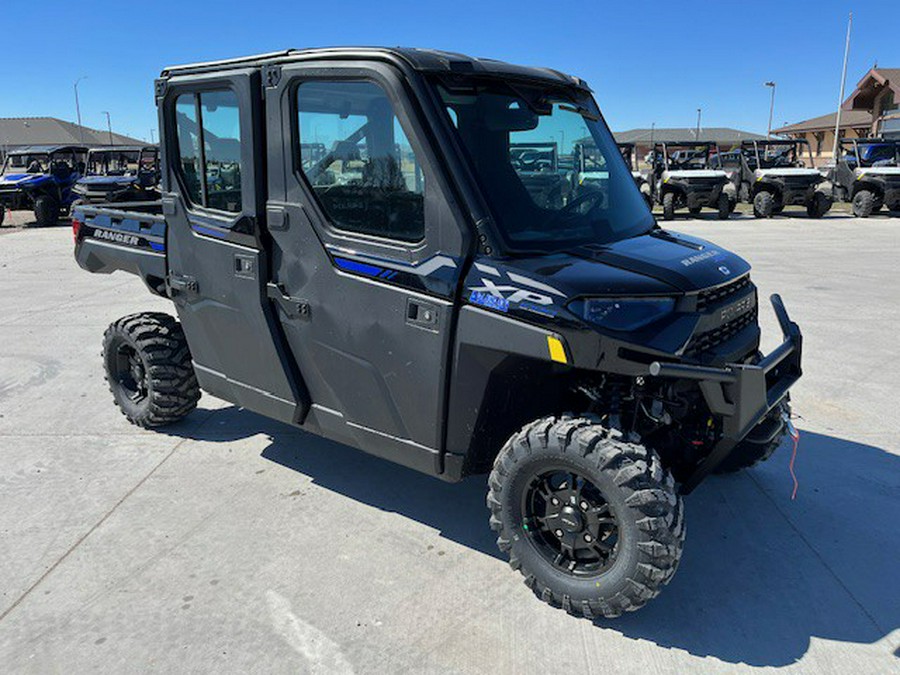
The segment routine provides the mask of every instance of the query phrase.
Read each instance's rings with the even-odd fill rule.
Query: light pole
[[[702,112],[702,108],[697,108],[697,118],[696,135],[696,139],[699,143],[700,138],[701,116]]]
[[[151,127],[150,132],[151,140],[151,144],[155,144],[155,129]]]
[[[768,81],[764,83],[766,87],[770,87],[771,89],[770,109],[767,134],[767,139],[771,139],[772,122],[774,109],[774,105],[776,85],[775,81]]]
[[[78,83],[89,76],[82,76],[75,81],[73,85],[74,89],[76,108],[77,118],[77,122],[79,126],[79,134],[80,140],[83,145],[84,142],[84,136],[81,117],[79,100],[78,93]]]
[[[102,111],[102,114],[105,114],[107,118],[108,129],[109,141],[110,146],[113,146],[114,144],[111,128],[111,124],[110,113],[106,111]]]

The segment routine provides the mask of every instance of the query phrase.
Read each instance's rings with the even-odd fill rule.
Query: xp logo
[[[729,268],[723,265],[718,267],[718,269],[723,275],[727,276],[731,274],[731,272]]]
[[[521,303],[526,302],[538,305],[552,305],[553,301],[551,295],[556,295],[565,299],[565,294],[550,286],[523,276],[511,271],[504,274],[510,283],[503,279],[504,273],[492,266],[476,262],[475,267],[486,276],[480,278],[481,286],[470,286],[469,289],[475,297],[483,298],[489,296],[503,302],[507,307],[509,303]],[[488,277],[496,277],[498,281]],[[482,302],[478,304],[488,304]]]

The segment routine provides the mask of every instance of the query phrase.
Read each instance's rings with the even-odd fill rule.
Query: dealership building
[[[107,131],[93,129],[55,118],[49,117],[26,117],[24,118],[0,118],[0,157],[5,157],[7,152],[29,146],[72,145],[81,145],[89,147],[112,145],[132,145],[145,143],[143,141]]]
[[[864,138],[873,136],[900,139],[900,68],[883,68],[873,67],[860,80],[853,91],[841,105],[840,128],[839,133],[842,138]],[[808,140],[814,156],[829,160],[832,156],[837,116],[835,112],[776,129],[774,133],[782,136]]]

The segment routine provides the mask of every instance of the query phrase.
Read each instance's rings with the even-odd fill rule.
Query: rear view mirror
[[[536,128],[539,120],[537,115],[529,109],[512,108],[504,110],[501,114],[489,115],[487,119],[487,125],[490,131],[505,131],[509,132],[520,131],[528,131]]]

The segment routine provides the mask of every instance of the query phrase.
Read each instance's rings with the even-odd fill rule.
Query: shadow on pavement
[[[811,637],[860,644],[877,642],[900,626],[900,537],[900,458],[880,448],[816,433],[803,433],[797,469],[802,484],[796,501],[790,502],[789,449],[783,446],[766,465],[736,475],[711,478],[686,500],[688,534],[683,560],[672,584],[642,610],[615,620],[595,621],[598,627],[696,655],[758,666],[783,666],[793,663],[807,652]],[[176,434],[207,441],[230,440],[262,433],[272,438],[262,457],[310,477],[316,484],[368,505],[402,515],[439,530],[444,537],[491,557],[502,559],[487,524],[484,476],[475,476],[457,484],[449,484],[244,411],[228,408],[212,412],[203,422],[174,426]]]

